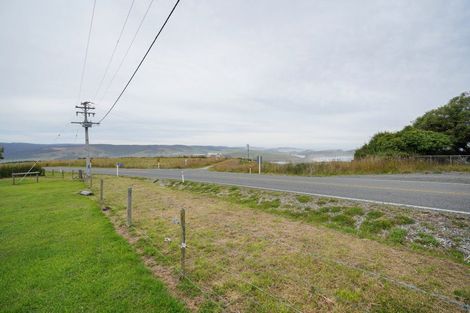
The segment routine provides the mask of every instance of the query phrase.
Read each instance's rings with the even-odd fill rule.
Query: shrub
[[[12,177],[12,173],[29,172],[30,168],[32,172],[35,171],[39,171],[43,176],[45,172],[45,171],[42,167],[37,164],[32,169],[31,168],[32,167],[34,163],[8,163],[4,164],[0,164],[0,178],[3,178]]]

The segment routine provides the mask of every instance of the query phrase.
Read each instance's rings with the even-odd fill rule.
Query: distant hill
[[[247,157],[246,147],[206,146],[172,145],[124,145],[94,144],[90,146],[90,156],[95,157],[137,157],[199,155],[204,155],[218,153],[230,157]],[[0,143],[4,148],[4,162],[26,160],[43,160],[66,159],[75,159],[87,156],[83,144],[43,144],[21,143]],[[250,157],[254,158],[258,155],[262,155],[265,161],[292,162],[305,162],[338,159],[351,160],[355,150],[324,150],[320,151],[297,149],[299,148],[271,148],[269,149],[254,147],[250,149]]]

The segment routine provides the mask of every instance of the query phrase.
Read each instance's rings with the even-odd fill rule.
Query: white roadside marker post
[[[262,156],[258,156],[258,174],[261,174],[262,160]]]

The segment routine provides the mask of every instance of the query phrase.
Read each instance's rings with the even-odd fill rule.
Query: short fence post
[[[72,170],[72,176],[71,174],[72,177],[72,181],[74,178],[74,170]]]
[[[181,171],[181,180],[183,184],[185,182],[184,175],[184,171]]]
[[[12,174],[13,185],[15,185],[15,176],[16,175]]]
[[[186,274],[185,264],[186,244],[186,236],[185,217],[185,210],[183,207],[180,212],[180,220],[182,232],[181,245],[181,278],[184,278]]]
[[[132,187],[129,187],[128,190],[128,194],[127,211],[127,225],[128,227],[132,225]]]
[[[104,184],[103,179],[100,179],[100,203],[102,208],[103,206],[103,201],[104,203],[103,199],[104,201],[103,196],[103,188]]]
[[[262,164],[262,156],[258,156],[258,174],[261,174]]]
[[[52,170],[52,176],[56,175],[55,174],[55,170],[53,168]]]
[[[249,170],[249,174],[252,174],[252,168],[250,166]]]
[[[36,174],[36,182],[37,184],[39,179],[39,175],[37,172]]]
[[[61,170],[62,178],[63,180],[64,178],[64,170]]]

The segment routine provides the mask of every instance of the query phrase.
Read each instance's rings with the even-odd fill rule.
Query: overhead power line
[[[166,25],[168,21],[172,15],[180,1],[181,0],[177,0],[175,4],[164,22],[153,40],[143,57],[136,68],[128,81],[116,99],[113,104],[106,113],[99,121],[98,123],[100,123],[106,118],[116,105],[124,93],[136,74],[141,66],[154,45],[156,41]]]
[[[82,90],[86,67],[88,54],[89,47],[92,30],[94,17],[96,4],[96,0],[94,0],[93,5],[91,18],[89,28],[88,37],[85,51],[85,55],[83,64],[82,69],[80,81],[78,96],[78,101],[76,102],[80,102]]]
[[[114,72],[107,86],[104,90],[98,102],[101,102],[106,95],[113,82],[121,68],[128,55],[139,32],[147,16],[154,1],[155,0],[150,0],[150,1],[147,7],[146,11],[141,20],[126,51],[118,66]]]
[[[101,88],[104,81],[109,70],[109,68],[114,58],[116,52],[119,45],[120,40],[123,34],[131,12],[135,2],[135,0],[132,0],[132,1],[123,24],[117,40],[114,47],[109,60],[106,66],[105,71],[100,81],[94,97],[95,98],[96,98]]]

